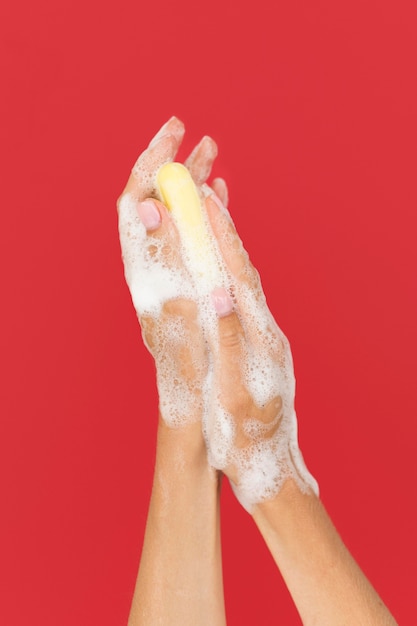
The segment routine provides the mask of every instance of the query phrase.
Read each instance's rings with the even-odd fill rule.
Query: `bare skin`
[[[251,393],[240,366],[251,352],[261,348],[251,314],[239,299],[240,287],[245,286],[254,294],[260,315],[266,306],[258,274],[251,264],[231,221],[221,207],[227,203],[227,186],[220,178],[211,185],[217,195],[206,198],[205,207],[224,260],[234,281],[234,295],[219,289],[213,302],[218,314],[218,334],[208,345],[197,322],[197,304],[180,298],[166,302],[157,320],[143,316],[140,320],[146,344],[156,359],[157,374],[167,365],[160,354],[169,355],[175,371],[176,384],[193,389],[182,416],[187,425],[172,428],[160,417],[154,483],[138,577],[128,626],[178,625],[224,625],[225,621],[222,581],[219,518],[220,473],[208,464],[207,455],[216,462],[209,422],[204,438],[202,432],[203,400],[200,392],[210,356],[214,364],[212,397],[224,405],[234,421],[233,449],[250,452],[280,434],[284,408],[291,406],[291,396],[273,392],[267,404],[259,405]],[[389,626],[396,622],[345,547],[303,470],[300,461],[294,461],[294,441],[289,441],[286,459],[295,469],[292,477],[284,479],[278,492],[255,503],[251,512],[287,584],[304,624],[326,626]],[[185,272],[180,255],[178,233],[166,208],[155,199],[152,175],[160,165],[174,158],[185,131],[180,121],[172,118],[140,158],[140,168],[135,167],[125,190],[136,200],[138,213],[150,236],[162,239],[167,260],[176,269]],[[214,142],[205,137],[185,162],[198,186],[205,184],[217,152]],[[287,369],[291,359],[286,338],[271,318],[270,367]],[[238,490],[242,475],[233,454],[229,454],[220,468]],[[165,331],[173,320],[180,322],[182,331],[178,339]],[[248,418],[262,426],[252,433],[247,426]],[[161,416],[169,421],[164,401],[161,396]],[[161,394],[170,393],[161,386]]]
[[[209,467],[199,424],[192,424],[180,430],[170,428],[160,419],[158,431],[157,456],[153,487],[139,571],[128,624],[132,626],[161,624],[192,626],[198,624],[204,626],[222,626],[226,623],[224,608],[221,562],[219,497],[220,493],[220,479],[218,473]]]
[[[252,512],[256,524],[264,538],[293,598],[305,626],[394,626],[396,622],[343,543],[321,502],[311,489],[303,493],[294,480],[288,479],[274,498],[258,503]],[[247,415],[256,415],[257,419],[266,424],[273,422],[279,398],[274,398],[266,407],[257,407],[245,384],[240,368],[235,365],[244,361],[247,345],[256,340],[255,333],[251,333],[250,323],[244,328],[241,321],[245,314],[239,316],[231,303],[230,313],[219,317],[218,325],[217,367],[218,375],[216,383],[237,423],[236,444],[241,447],[251,445],[244,433],[244,420]],[[260,289],[259,278],[243,248],[233,226],[217,213],[215,207],[208,202],[207,208],[226,261],[237,282],[241,280],[249,281],[252,290]],[[281,367],[286,338],[282,338],[281,349],[275,356],[275,367]],[[221,469],[233,482],[237,479],[235,468],[232,464]],[[226,230],[232,233],[233,246],[222,247]],[[279,420],[270,430],[266,430],[264,437],[271,437],[279,427]]]
[[[304,626],[395,626],[396,622],[343,543],[321,502],[314,494],[302,494],[294,482],[288,481],[274,500],[257,505],[253,515],[256,524],[264,538],[293,598]]]
[[[223,626],[226,622],[224,609],[220,536],[220,515],[219,500],[221,475],[209,465],[201,425],[201,391],[196,384],[196,391],[188,406],[184,418],[187,424],[177,428],[170,428],[160,416],[158,429],[156,463],[153,487],[139,570],[129,618],[128,626],[150,626],[162,624],[173,626]],[[165,352],[169,352],[178,363],[177,377],[180,384],[196,377],[194,362],[197,353],[203,373],[206,361],[206,348],[195,322],[196,304],[185,300],[166,302],[159,320],[144,316],[140,320],[145,341],[152,354],[158,355],[161,341],[166,340]],[[184,132],[183,124],[174,117],[165,126],[158,141],[154,142],[140,157],[140,168],[134,168],[122,195],[128,193],[140,203],[155,192],[148,182],[161,164],[174,159]],[[162,204],[155,202],[157,221],[147,206],[142,213],[142,221],[150,226],[147,231],[154,237],[164,239],[168,244],[165,252],[172,264],[180,264],[181,260],[177,254],[178,234],[168,212]],[[210,172],[217,150],[215,143],[208,136],[200,142],[187,160],[187,164],[197,185],[203,184]],[[173,342],[164,333],[164,328],[172,320],[181,321],[185,332],[184,340]],[[216,182],[220,194],[226,201],[224,182]],[[194,360],[192,360],[189,346],[193,347]]]

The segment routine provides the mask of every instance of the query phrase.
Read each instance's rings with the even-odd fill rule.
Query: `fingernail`
[[[230,296],[227,291],[223,288],[215,288],[211,294],[212,301],[217,314],[220,318],[230,314],[233,310],[233,302]]]
[[[160,225],[161,221],[160,214],[155,204],[152,200],[146,200],[137,204],[137,211],[141,221],[144,225],[147,230],[152,230],[156,228]]]

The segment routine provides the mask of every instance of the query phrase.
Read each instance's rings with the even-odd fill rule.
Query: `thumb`
[[[223,366],[231,365],[236,365],[236,360],[243,355],[243,351],[244,331],[238,316],[234,308],[232,299],[228,293],[224,288],[216,288],[211,295],[212,301],[218,317],[218,346],[220,358]]]

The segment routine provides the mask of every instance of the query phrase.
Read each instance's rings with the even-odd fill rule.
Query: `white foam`
[[[136,210],[136,200],[129,194],[125,194],[121,199],[119,205],[119,230],[126,281],[129,287],[134,305],[139,316],[151,315],[156,317],[160,315],[163,304],[168,301],[180,297],[191,298],[193,294],[191,287],[184,272],[168,266],[164,257],[161,240],[151,235],[147,235],[146,230],[140,220]]]
[[[152,345],[147,342],[156,362],[161,415],[174,428],[201,418],[210,463],[233,478],[232,486],[239,500],[248,511],[252,511],[254,504],[275,496],[287,478],[292,477],[302,490],[318,492],[317,483],[307,470],[298,447],[296,415],[294,409],[295,381],[289,344],[270,313],[259,281],[255,285],[249,269],[240,281],[233,280],[224,262],[205,215],[210,252],[207,256],[212,267],[210,272],[204,265],[201,250],[197,256],[190,245],[181,244],[182,268],[174,267],[158,235],[147,234],[137,215],[135,199],[127,193],[119,203],[119,230],[126,277],[138,317],[153,320]],[[218,391],[213,362],[216,357],[208,347],[216,345],[218,322],[210,297],[211,291],[220,286],[233,291],[238,315],[250,344],[242,360],[235,366],[241,370],[245,387],[254,401],[254,409],[260,409],[278,397],[276,413],[267,425],[252,415],[232,415]],[[198,307],[197,322],[200,345],[194,345],[190,339],[190,331],[181,315],[162,323],[160,318],[166,304],[181,299],[194,302]],[[191,382],[180,374],[184,351],[193,366],[195,374]],[[155,177],[150,177],[140,163],[137,170],[153,196],[156,192]],[[201,348],[206,356],[199,355]],[[204,185],[204,196],[208,193]]]

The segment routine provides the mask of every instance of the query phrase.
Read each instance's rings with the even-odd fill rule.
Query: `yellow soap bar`
[[[157,185],[162,201],[172,214],[178,229],[186,255],[189,268],[193,274],[199,277],[205,277],[211,282],[216,282],[219,273],[218,264],[208,232],[199,194],[192,178],[187,168],[180,163],[173,162],[162,165],[157,174]]]

